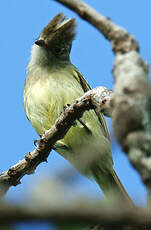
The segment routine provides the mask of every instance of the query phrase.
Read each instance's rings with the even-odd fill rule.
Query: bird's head
[[[69,57],[73,39],[74,39],[75,35],[75,31],[76,25],[75,20],[74,18],[68,19],[61,13],[59,13],[52,19],[42,31],[39,39],[36,41],[34,46],[37,46],[44,50],[45,54],[47,54],[48,57],[62,61],[69,61]]]

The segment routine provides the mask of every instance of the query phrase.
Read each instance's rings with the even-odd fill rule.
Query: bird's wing
[[[81,85],[84,91],[85,92],[89,91],[91,88],[85,79],[76,67],[74,66],[73,74],[76,79]],[[105,119],[102,113],[95,110],[95,112],[100,122],[102,128],[104,132],[105,137],[107,137],[110,141],[110,138],[108,130]]]

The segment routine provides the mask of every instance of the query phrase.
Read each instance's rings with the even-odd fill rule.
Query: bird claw
[[[34,146],[35,144],[36,148],[39,143],[39,140],[35,139],[34,142]]]
[[[61,115],[65,110],[68,106],[63,105],[63,109],[60,114]],[[67,103],[67,105],[68,105],[68,104]]]
[[[68,105],[63,105],[63,110],[64,112],[66,108],[70,106],[70,104],[66,104]]]

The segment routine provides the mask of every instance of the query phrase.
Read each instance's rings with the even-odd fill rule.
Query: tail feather
[[[132,207],[134,207],[134,204],[127,192],[122,184],[115,171],[114,172],[114,168],[112,171],[103,170],[98,167],[96,167],[92,169],[93,176],[103,192],[104,192],[105,196],[109,199],[116,198],[120,199],[125,202]]]

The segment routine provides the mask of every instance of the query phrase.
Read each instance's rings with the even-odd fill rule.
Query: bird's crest
[[[75,35],[75,31],[76,25],[75,20],[74,18],[68,19],[61,13],[59,13],[51,20],[43,30],[40,37],[41,37],[49,47],[49,45],[64,44],[71,44],[73,39],[74,39]]]

